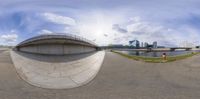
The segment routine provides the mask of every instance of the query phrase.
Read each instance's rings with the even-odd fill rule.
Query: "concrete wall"
[[[42,44],[38,45],[33,45],[22,47],[19,48],[19,51],[27,52],[31,53],[46,54],[58,55],[69,54],[75,54],[80,53],[91,52],[96,50],[95,48],[82,45],[75,45],[73,44],[69,45],[71,44],[66,45],[56,44],[45,44],[41,45]]]

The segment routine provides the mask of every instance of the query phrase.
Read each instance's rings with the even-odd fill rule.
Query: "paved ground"
[[[10,51],[10,55],[12,59],[12,61],[17,71],[21,78],[31,84],[42,88],[57,89],[67,89],[81,86],[86,84],[95,78],[99,71],[102,65],[104,59],[105,53],[105,51],[100,51],[92,53],[79,54],[73,55],[64,55],[60,56],[50,55],[42,55],[26,53],[21,52],[17,51]]]
[[[62,90],[49,90],[36,87],[30,85],[24,81],[20,79],[16,73],[10,57],[8,52],[2,51],[4,52],[0,52],[0,99],[199,99],[200,97],[200,56],[195,56],[189,59],[178,61],[177,62],[160,64],[156,63],[144,63],[128,59],[113,53],[107,52],[105,58],[104,62],[100,71],[96,78],[88,84],[84,86],[72,89]]]

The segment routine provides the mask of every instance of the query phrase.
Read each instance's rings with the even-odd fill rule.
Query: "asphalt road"
[[[8,51],[2,51],[0,54],[0,99],[200,99],[200,55],[192,57],[188,59],[183,60],[170,63],[145,63],[128,59],[119,55],[109,52],[107,52],[102,66],[100,71],[94,80],[88,84],[74,89],[56,90],[43,89],[30,85],[21,79],[17,74],[13,65]]]

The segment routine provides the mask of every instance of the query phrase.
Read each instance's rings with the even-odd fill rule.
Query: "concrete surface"
[[[43,44],[54,43],[56,42],[62,44],[66,43],[83,45],[88,46],[94,46],[92,47],[98,46],[98,45],[94,43],[94,42],[80,36],[75,35],[71,34],[61,33],[54,33],[50,34],[38,35],[31,38],[27,39],[26,40],[22,42],[17,45],[18,47],[18,45],[23,46],[34,44]]]
[[[200,60],[199,62],[200,56],[195,56],[188,59],[183,60],[170,63],[159,64],[157,63],[144,63],[128,59],[121,56],[113,53],[107,52],[106,53],[103,64],[98,74],[94,80],[83,86],[71,89],[57,90],[52,90],[40,88],[31,85],[20,79],[15,70],[8,52],[0,53],[0,99],[200,99]]]
[[[98,72],[102,64],[104,57],[105,53],[104,51],[100,51],[86,54],[74,55],[54,56],[56,55],[42,55],[25,53],[17,51],[11,51],[11,57],[18,74],[19,74],[22,79],[33,85],[44,88],[57,89],[64,89],[77,87],[86,84],[94,78]]]
[[[86,46],[82,45],[70,44],[63,45],[65,44],[37,44],[39,45],[34,45],[19,47],[19,51],[32,53],[45,54],[57,55],[72,54],[82,53],[91,52],[97,50],[93,47]]]
[[[33,37],[23,41],[17,45],[15,46],[15,50],[19,51],[32,53],[45,54],[57,55],[72,54],[76,54],[89,52],[96,51],[99,47],[93,42],[84,38],[75,35],[65,34],[50,34],[46,35],[41,35]]]

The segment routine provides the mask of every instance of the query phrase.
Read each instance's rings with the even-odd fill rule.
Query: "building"
[[[155,40],[153,43],[153,48],[157,48],[157,42]]]
[[[141,41],[141,46],[139,47],[144,47],[144,43],[142,42]]]
[[[144,44],[145,49],[146,48],[147,48],[149,44],[146,42]]]
[[[179,47],[195,47],[195,44],[188,41],[182,41],[179,45]]]
[[[140,46],[140,42],[137,40],[131,40],[133,41],[129,41],[129,46],[136,47],[134,48],[139,48]]]

